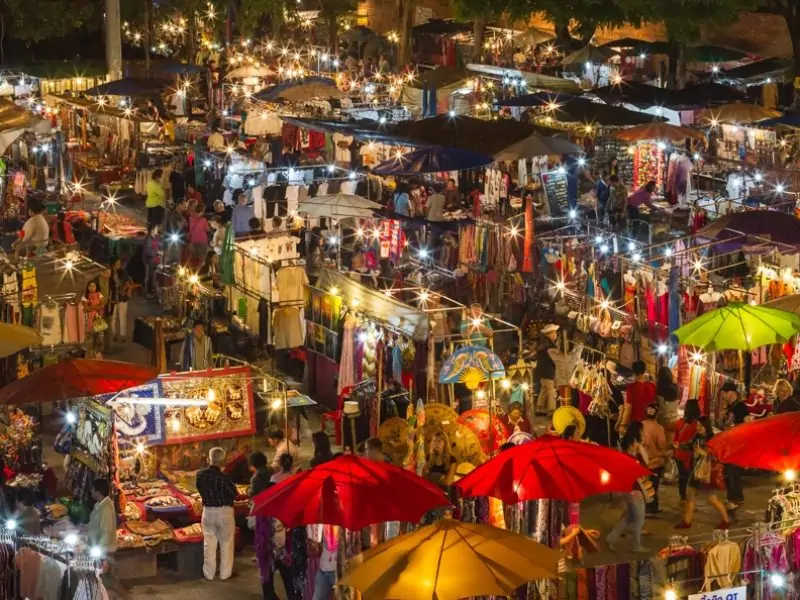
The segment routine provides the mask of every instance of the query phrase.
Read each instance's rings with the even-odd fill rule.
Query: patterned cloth
[[[205,507],[224,507],[228,506],[233,507],[234,501],[238,494],[236,488],[229,475],[223,473],[219,467],[215,466],[210,466],[198,472],[196,480],[196,486]]]

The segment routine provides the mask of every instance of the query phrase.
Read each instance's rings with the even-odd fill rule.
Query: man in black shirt
[[[217,544],[220,549],[220,579],[225,580],[231,577],[233,568],[235,523],[233,504],[238,492],[230,477],[220,469],[225,463],[226,451],[219,447],[209,450],[209,467],[198,472],[196,479],[196,487],[201,497],[204,508],[201,522],[204,539],[204,558],[203,575],[208,580],[213,580],[216,572],[216,564]]]
[[[731,421],[734,426],[744,423],[746,418],[749,416],[749,411],[744,401],[740,398],[736,384],[730,381],[723,384],[721,391],[721,399],[724,405]],[[726,488],[729,509],[734,509],[738,507],[738,504],[744,501],[742,485],[741,479],[742,475],[742,468],[736,465],[725,464]]]

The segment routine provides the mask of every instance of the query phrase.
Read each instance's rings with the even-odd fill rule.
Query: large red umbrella
[[[628,454],[586,442],[568,440],[552,435],[546,435],[529,442],[505,451],[477,468],[455,484],[465,497],[480,496],[491,496],[510,504],[522,501],[541,499],[563,500],[571,502],[578,502],[590,496],[613,492],[629,492],[637,479],[647,475],[651,472]]]
[[[800,412],[791,412],[768,417],[738,425],[713,437],[709,444],[710,451],[722,462],[749,468],[755,468],[775,471],[800,470]]]
[[[158,377],[158,371],[151,367],[131,363],[105,360],[72,359],[57,363],[32,372],[31,374],[0,389],[0,405],[13,404],[17,405],[32,402],[51,402],[105,394],[113,394],[145,383]]]
[[[348,455],[344,455],[293,476],[258,494],[253,501],[252,515],[278,518],[287,528],[313,524],[339,525],[355,531],[372,524],[389,521],[418,522],[428,510],[449,504],[441,489],[414,473],[383,462]]]

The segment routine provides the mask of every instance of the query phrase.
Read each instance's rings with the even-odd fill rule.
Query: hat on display
[[[557,331],[559,328],[559,326],[551,323],[545,326],[541,329],[541,332],[545,334],[548,333]]]
[[[606,370],[614,374],[618,373],[617,372],[617,364],[613,361],[607,361],[605,365]]]

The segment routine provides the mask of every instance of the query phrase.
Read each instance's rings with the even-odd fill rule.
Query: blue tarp
[[[757,122],[758,127],[774,127],[781,126],[796,127],[800,128],[800,114],[785,114],[779,117]]]
[[[385,175],[409,175],[466,170],[481,167],[495,162],[493,157],[483,154],[454,148],[438,147],[430,147],[413,151],[398,158],[385,161],[373,169],[376,174]]]
[[[109,95],[120,96],[146,96],[158,94],[169,85],[168,81],[157,79],[133,78],[124,78],[93,87],[86,91],[85,94],[91,96],[105,96]]]

